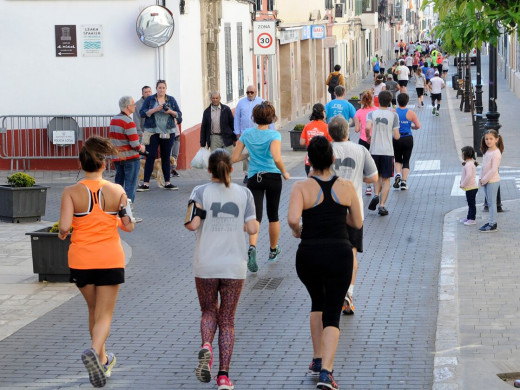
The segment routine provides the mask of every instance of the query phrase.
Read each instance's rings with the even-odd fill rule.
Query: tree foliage
[[[437,35],[452,48],[457,48],[462,51],[466,51],[466,48],[479,47],[484,41],[496,46],[498,39],[503,32],[513,33],[520,25],[520,1],[494,0],[426,0],[423,4],[423,9],[430,5],[439,16],[439,22],[435,29]]]

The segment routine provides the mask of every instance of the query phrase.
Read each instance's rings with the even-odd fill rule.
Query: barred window
[[[227,102],[233,101],[233,89],[232,70],[232,66],[231,43],[231,27],[230,23],[225,23],[224,32],[225,30],[225,56],[226,90],[226,94]]]
[[[240,21],[237,25],[237,52],[238,74],[238,79],[239,97],[244,96],[244,80],[243,57],[243,49],[242,28],[242,24]]]
[[[256,11],[261,11],[262,9],[262,4],[263,0],[256,0]]]
[[[274,0],[267,0],[267,11],[273,11],[274,7]]]

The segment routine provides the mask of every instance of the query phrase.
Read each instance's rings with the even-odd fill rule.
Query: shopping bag
[[[208,167],[208,161],[210,153],[210,152],[207,148],[201,147],[191,162],[191,166],[192,168],[201,169],[207,169]]]

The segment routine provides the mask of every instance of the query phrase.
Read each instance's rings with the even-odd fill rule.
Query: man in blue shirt
[[[332,100],[325,105],[325,109],[327,124],[331,118],[337,115],[342,115],[348,122],[355,117],[356,111],[352,104],[345,100],[345,89],[342,85],[335,86],[334,92],[336,96],[336,99]]]
[[[235,111],[234,122],[234,132],[238,139],[245,130],[249,128],[257,127],[252,118],[252,112],[254,107],[260,104],[265,100],[257,96],[257,91],[255,85],[249,85],[246,90],[246,97],[242,98],[237,104]],[[243,169],[245,174],[244,183],[247,183],[247,173],[249,166],[249,159],[243,159]],[[269,129],[275,130],[274,123],[270,123]]]

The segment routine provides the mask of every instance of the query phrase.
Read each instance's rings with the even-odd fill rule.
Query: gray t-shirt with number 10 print
[[[399,129],[400,125],[398,115],[389,109],[379,109],[369,113],[367,116],[367,123],[372,121],[372,134],[370,146],[370,154],[373,155],[394,156],[393,143],[393,129]]]
[[[212,182],[194,188],[190,198],[201,205],[206,212],[206,217],[202,222],[197,231],[197,239],[194,257],[194,276],[201,278],[245,279],[247,271],[247,251],[244,227],[245,223],[256,218],[256,214],[253,196],[248,188],[232,183],[228,189],[223,183]]]

